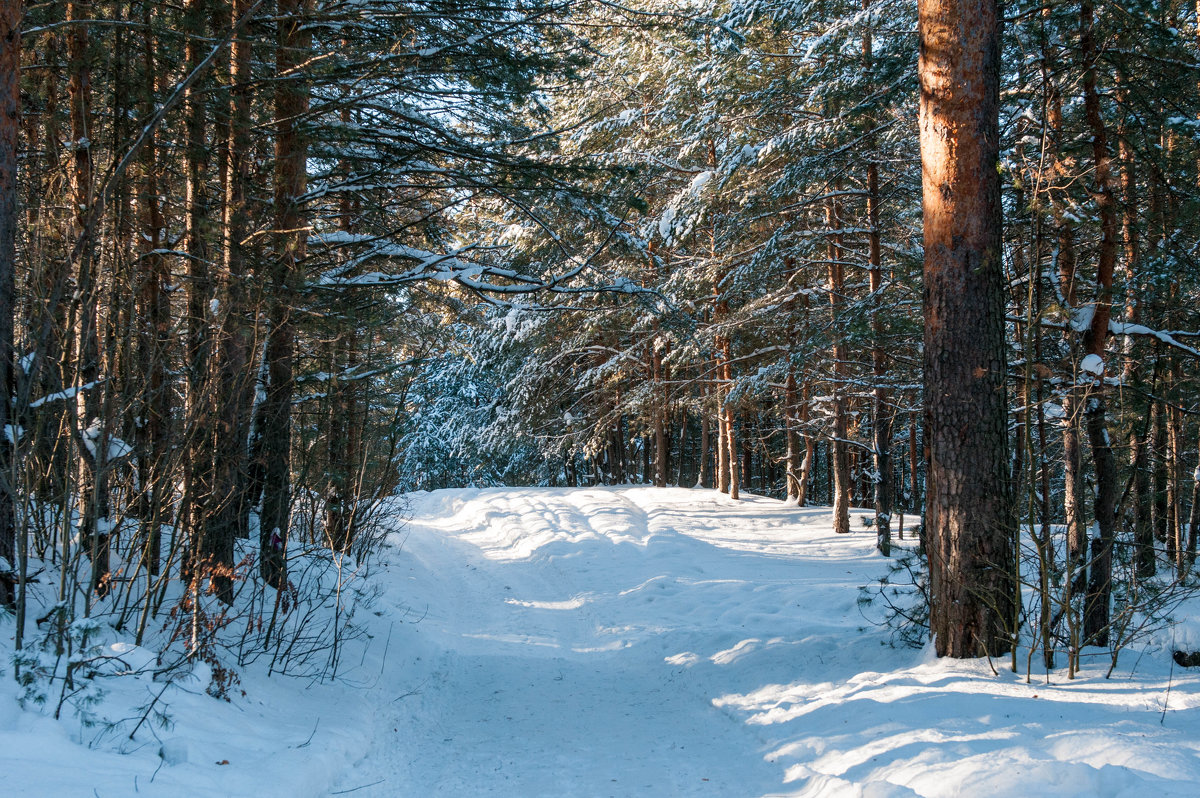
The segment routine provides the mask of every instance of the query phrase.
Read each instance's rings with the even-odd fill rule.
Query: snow
[[[1082,372],[1096,376],[1102,376],[1105,370],[1105,364],[1103,359],[1099,356],[1095,354],[1087,354],[1080,362],[1079,367]]]
[[[12,679],[0,679],[0,766],[8,795],[512,796],[714,796],[1193,795],[1200,776],[1200,674],[1171,664],[1169,644],[1200,639],[1200,629],[1186,623],[1125,656],[1113,679],[1104,679],[1108,657],[1085,655],[1079,678],[1034,672],[1032,684],[1000,662],[937,660],[930,651],[891,647],[889,632],[872,623],[879,611],[858,605],[859,589],[887,572],[858,509],[849,535],[834,535],[828,508],[799,508],[752,495],[737,503],[711,490],[625,488],[448,490],[410,495],[409,519],[390,538],[373,579],[380,594],[368,624],[373,640],[334,685],[273,678],[250,666],[228,704],[204,694],[205,666],[169,686],[154,681],[154,653],[118,639],[103,649],[137,674],[110,679],[109,710],[131,714],[161,689],[176,723],[171,731],[108,734],[17,707]],[[11,645],[12,619],[0,619],[0,644]]]

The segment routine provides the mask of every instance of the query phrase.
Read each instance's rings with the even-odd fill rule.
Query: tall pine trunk
[[[1006,652],[1013,646],[1013,579],[1015,526],[1008,484],[1005,315],[1001,241],[998,126],[1001,18],[997,0],[919,0],[920,135],[923,179],[925,330],[924,348],[925,432],[927,445],[926,540],[930,569],[931,627],[938,656],[969,657]]]

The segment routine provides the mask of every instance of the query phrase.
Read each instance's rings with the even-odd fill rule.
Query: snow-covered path
[[[713,492],[629,490],[528,490],[439,492],[416,500],[402,555],[393,559],[393,571],[404,561],[410,571],[388,598],[419,618],[417,650],[392,653],[385,665],[374,746],[342,788],[378,783],[355,795],[760,795],[780,787],[780,769],[769,761],[769,742],[739,714],[714,705],[714,675],[750,656],[781,676],[795,669],[798,647],[822,648],[821,637],[859,617],[855,589],[881,568],[866,534],[838,540],[828,530],[826,510],[797,510],[763,498],[734,503]],[[813,567],[830,556],[844,561],[831,585],[828,567]],[[429,607],[409,605],[414,596],[432,597]]]
[[[1123,676],[1104,680],[1105,662],[1093,661],[1077,681],[992,672],[985,661],[955,662],[888,646],[888,633],[864,620],[857,589],[884,573],[885,565],[856,514],[852,536],[833,535],[827,509],[798,509],[755,496],[736,503],[712,491],[623,488],[458,490],[413,496],[412,516],[384,574],[380,620],[391,618],[385,658],[373,644],[378,678],[371,690],[373,741],[329,795],[380,796],[889,796],[1023,795],[1080,796],[1194,795],[1200,767],[1200,677],[1174,670],[1162,648],[1131,654]]]
[[[856,512],[851,535],[833,535],[828,509],[792,507],[752,495],[737,503],[713,491],[629,488],[450,490],[411,497],[410,522],[384,517],[396,530],[358,587],[380,595],[353,619],[365,636],[348,638],[336,681],[268,677],[265,659],[246,666],[228,702],[212,698],[191,678],[156,683],[150,668],[104,681],[103,723],[87,728],[74,715],[20,708],[15,681],[0,678],[0,795],[177,798],[381,798],[763,796],[879,798],[1196,796],[1200,780],[1200,669],[1173,667],[1171,649],[1200,650],[1200,600],[1176,611],[1184,622],[1152,633],[1128,648],[1110,680],[1106,651],[1086,649],[1083,672],[1072,682],[1059,670],[1027,680],[1025,650],[1016,675],[1002,662],[937,660],[930,652],[891,647],[876,607],[859,607],[860,588],[887,572]],[[153,699],[175,725],[145,724],[133,740],[127,731]],[[155,656],[109,630],[105,643],[149,660]],[[12,623],[0,616],[0,655],[11,641]]]

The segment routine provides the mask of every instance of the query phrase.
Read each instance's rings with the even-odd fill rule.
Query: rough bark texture
[[[923,176],[925,315],[924,364],[927,461],[926,540],[930,566],[931,626],[939,656],[969,657],[1006,652],[1012,645],[1014,526],[1008,481],[1004,289],[1000,243],[1001,221],[998,163],[998,109],[1001,18],[996,0],[919,0],[920,129]]]

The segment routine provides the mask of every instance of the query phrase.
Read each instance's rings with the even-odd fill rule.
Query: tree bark
[[[925,311],[924,367],[927,456],[926,537],[930,571],[931,627],[938,656],[969,657],[1004,653],[1013,646],[1013,582],[1015,525],[1008,485],[1005,316],[1001,240],[998,124],[1001,15],[996,0],[919,0],[920,135],[923,178]]]
[[[269,331],[266,348],[267,378],[266,395],[261,405],[263,446],[266,453],[260,526],[260,570],[266,582],[279,590],[287,583],[286,549],[290,523],[290,456],[291,446],[294,340],[295,289],[306,250],[307,224],[300,200],[306,189],[307,144],[301,128],[302,118],[308,108],[308,92],[297,73],[311,44],[311,33],[304,25],[312,0],[281,0],[278,4],[276,71],[281,78],[275,88],[275,211],[276,243],[272,279],[273,294],[268,314]]]
[[[1092,0],[1082,0],[1080,7],[1080,41],[1084,69],[1083,82],[1086,118],[1092,135],[1094,197],[1099,211],[1102,235],[1097,266],[1095,308],[1090,325],[1084,336],[1084,351],[1099,358],[1103,364],[1111,312],[1113,279],[1117,256],[1118,224],[1106,130],[1102,116],[1096,83],[1097,49],[1094,32]],[[1085,604],[1084,639],[1097,645],[1106,645],[1109,638],[1109,611],[1112,575],[1112,553],[1116,522],[1115,514],[1117,475],[1105,419],[1105,388],[1102,369],[1094,381],[1087,410],[1089,440],[1092,448],[1096,481],[1095,496],[1095,531],[1091,547],[1091,560]]]

